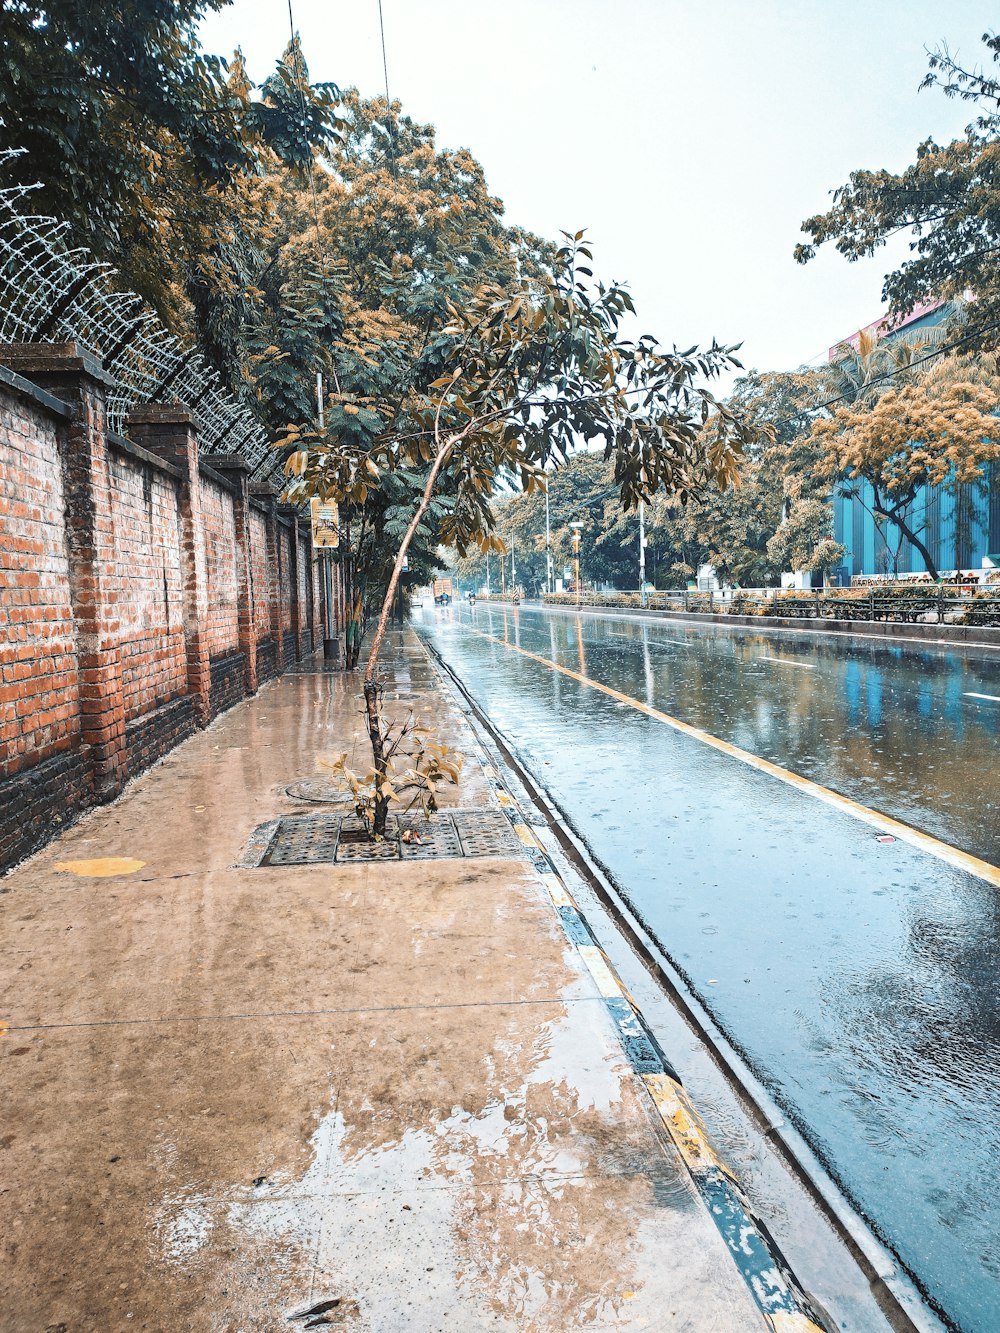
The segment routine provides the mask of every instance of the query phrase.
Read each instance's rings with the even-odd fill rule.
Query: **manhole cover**
[[[347,807],[353,806],[353,798],[342,785],[328,779],[305,779],[286,786],[286,795],[294,800],[308,803],[341,805]]]

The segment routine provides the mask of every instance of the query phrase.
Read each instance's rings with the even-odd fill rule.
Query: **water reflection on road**
[[[1000,1324],[1000,1261],[994,1240],[1000,1215],[994,1184],[1000,1162],[1000,895],[996,888],[901,841],[885,845],[861,822],[691,739],[527,656],[515,647],[558,663],[1000,865],[997,742],[1000,731],[1000,654],[715,628],[479,605],[426,613],[422,629],[564,808],[678,968],[873,1225],[957,1327],[972,1333],[993,1333]]]

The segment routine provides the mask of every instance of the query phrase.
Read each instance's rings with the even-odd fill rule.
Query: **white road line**
[[[780,663],[782,664],[805,669],[815,669],[815,664],[802,663],[780,658],[767,656],[762,656],[756,660]]]
[[[965,692],[966,697],[967,697],[1000,703],[1000,696],[997,696],[974,692]]]

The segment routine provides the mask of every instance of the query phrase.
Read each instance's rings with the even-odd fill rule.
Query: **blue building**
[[[981,569],[988,554],[1000,552],[1000,464],[989,465],[981,484],[961,486],[954,491],[939,487],[922,487],[909,513],[908,522],[928,548],[940,572]],[[853,575],[922,573],[927,568],[921,555],[893,524],[877,523],[872,513],[873,495],[867,482],[857,482],[849,487],[856,494],[834,494],[834,539],[846,548],[844,564],[835,572],[837,582],[849,584]],[[889,338],[911,337],[945,321],[953,308],[947,302],[919,307],[907,319],[888,328],[881,319],[865,329]],[[839,345],[830,349],[829,360],[833,363],[841,354]],[[844,341],[856,345],[859,334]]]

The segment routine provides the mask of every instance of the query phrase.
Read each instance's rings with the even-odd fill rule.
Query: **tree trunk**
[[[940,576],[927,546],[912,530],[897,510],[886,514],[887,518],[894,523],[920,554],[924,560],[926,568],[934,580]]]
[[[376,771],[373,832],[376,837],[384,837],[390,799],[383,793],[382,789],[388,779],[385,745],[379,701],[381,686],[373,680],[369,680],[365,674],[364,693],[367,727],[372,749],[374,771]]]
[[[436,480],[452,453],[453,440],[439,449],[429,475],[420,501],[401,542],[385,594],[364,673],[364,694],[366,709],[366,720],[372,751],[375,776],[375,802],[374,831],[377,836],[384,836],[389,801],[381,793],[388,776],[385,741],[378,702],[381,686],[376,682],[375,675],[384,637],[390,618],[403,566],[409,547],[419,525],[430,504]]]

